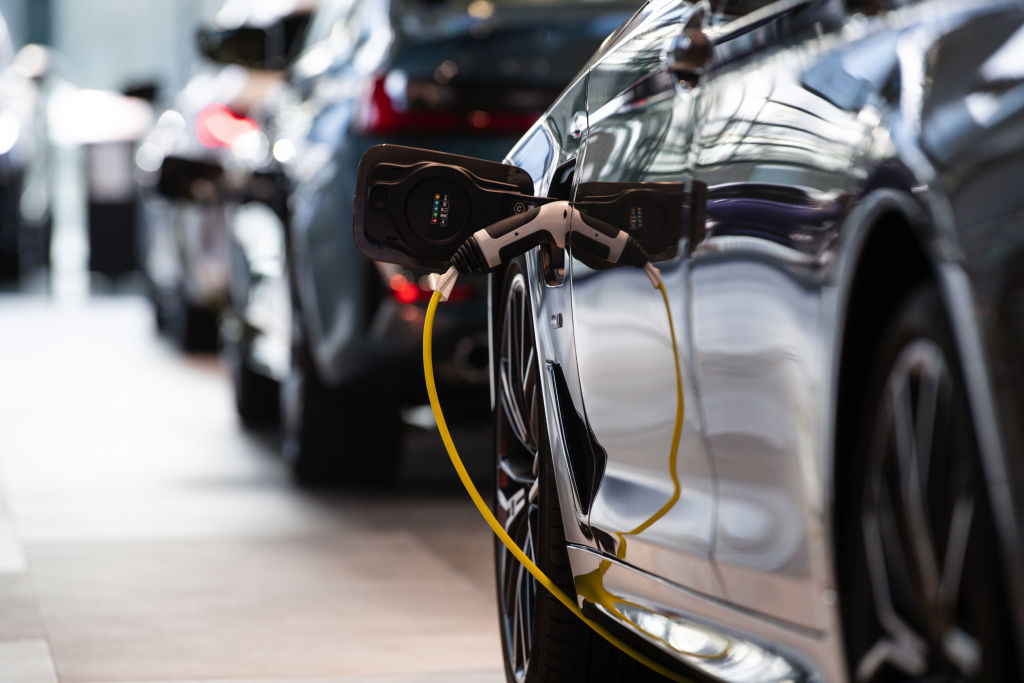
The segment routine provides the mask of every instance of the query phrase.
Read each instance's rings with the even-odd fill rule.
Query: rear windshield
[[[553,9],[557,8],[618,7],[632,10],[644,4],[647,0],[389,0],[322,0],[307,33],[305,44],[309,46],[347,33],[349,42],[361,30],[355,18],[358,9],[369,10],[369,3],[377,4],[381,9],[388,4],[392,17],[398,18],[408,15],[428,15],[435,18],[460,16],[468,18],[485,19],[498,10],[521,8]],[[364,17],[377,14],[375,12],[364,12]]]
[[[553,7],[603,5],[618,5],[626,7],[637,7],[647,0],[395,0],[394,4],[402,6],[410,10],[436,10],[470,14],[477,17],[484,18],[498,8],[518,7]],[[307,44],[318,42],[329,37],[336,22],[349,16],[360,1],[365,2],[369,0],[323,0],[315,16],[308,35]]]

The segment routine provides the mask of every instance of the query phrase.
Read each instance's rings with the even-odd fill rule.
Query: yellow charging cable
[[[575,600],[566,595],[522,550],[503,528],[483,499],[464,466],[453,442],[440,405],[434,378],[432,358],[432,330],[435,313],[442,296],[441,292],[435,290],[428,305],[424,322],[423,343],[423,363],[426,385],[430,403],[437,426],[450,459],[462,483],[474,504],[495,535],[542,586],[571,612],[603,638],[626,655],[663,676],[678,683],[692,683],[688,679],[653,660],[615,636],[601,625],[585,616]],[[672,443],[673,463],[681,430],[683,404],[678,356],[676,352],[677,402],[677,414]],[[656,286],[661,291],[668,313],[674,353],[676,348],[674,329],[669,302],[664,286],[659,280]],[[678,499],[678,485],[674,470],[672,474],[677,491],[673,498]]]
[[[676,384],[676,415],[670,449],[669,466],[669,472],[673,487],[673,492],[669,500],[652,516],[632,530],[622,535],[636,535],[647,529],[664,516],[679,500],[681,493],[681,488],[676,469],[677,465],[678,451],[684,414],[684,400],[682,388],[681,373],[678,350],[670,304],[664,285],[659,279],[656,285],[662,296],[667,314],[671,338]]]

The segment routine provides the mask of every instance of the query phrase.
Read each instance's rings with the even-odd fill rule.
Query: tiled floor
[[[146,302],[135,296],[110,296],[65,303],[39,295],[0,295],[0,681],[248,681],[408,683],[496,683],[503,680],[493,598],[490,537],[451,475],[433,434],[419,433],[410,436],[410,458],[400,485],[387,491],[307,493],[292,486],[278,458],[273,437],[244,435],[233,416],[229,387],[215,357],[185,358],[154,336]],[[487,430],[464,428],[461,441],[482,474]]]

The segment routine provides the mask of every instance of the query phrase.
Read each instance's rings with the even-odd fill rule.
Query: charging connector
[[[459,274],[459,272],[455,266],[451,266],[445,273],[441,274],[431,273],[428,278],[431,289],[440,294],[441,301],[447,301],[453,290]]]
[[[462,273],[487,273],[538,245],[549,245],[562,249],[571,245],[574,257],[589,266],[600,269],[624,265],[644,268],[649,261],[647,254],[641,245],[628,233],[580,211],[569,202],[562,200],[543,205],[506,218],[475,232],[458,247],[449,264]]]

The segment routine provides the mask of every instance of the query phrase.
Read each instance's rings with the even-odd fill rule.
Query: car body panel
[[[802,85],[801,78],[833,41],[830,35],[790,35],[787,48],[770,42],[773,31],[784,32],[784,16],[760,29],[769,40],[756,53],[718,67],[698,89],[701,134],[694,175],[708,185],[706,238],[694,246],[691,267],[693,337],[709,444],[714,458],[719,493],[715,557],[732,601],[819,632],[831,626],[820,596],[831,584],[824,556],[813,540],[826,537],[825,493],[821,474],[827,449],[827,405],[818,400],[827,379],[827,328],[823,324],[828,267],[848,197],[855,195],[867,174],[862,167],[868,122],[829,103]]]
[[[663,302],[643,273],[630,269],[592,270],[574,258],[570,264],[578,375],[587,419],[608,457],[588,521],[598,539],[607,539],[604,549],[630,565],[658,568],[657,573],[671,581],[711,596],[721,595],[723,587],[711,563],[716,492],[700,406],[692,398],[697,395],[688,319],[689,269],[685,257],[659,262],[672,310],[678,349],[673,349]],[[681,3],[655,4],[616,45],[590,68],[588,91],[588,132],[576,182],[684,182],[688,179],[694,102],[692,92],[679,90],[664,68],[663,48],[694,15],[694,7]],[[677,350],[683,377],[684,419],[677,453],[671,453],[676,407],[672,351]]]

